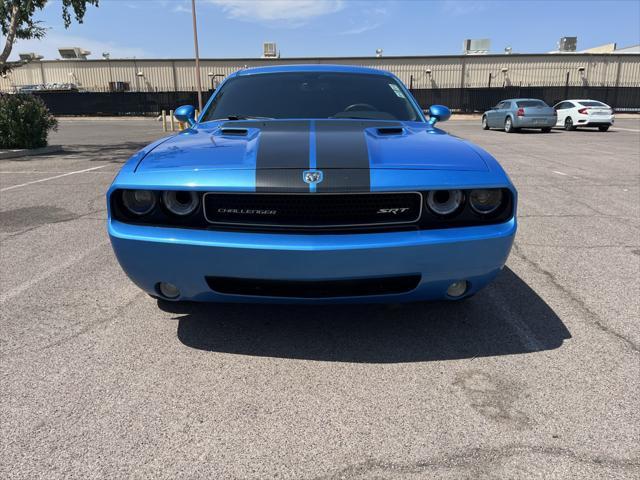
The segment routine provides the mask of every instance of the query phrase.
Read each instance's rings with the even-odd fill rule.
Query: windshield
[[[223,85],[205,114],[204,121],[223,119],[242,119],[256,117],[279,119],[304,118],[345,118],[420,121],[420,116],[407,98],[401,86],[392,78],[384,75],[323,72],[289,72],[249,75],[232,78]]]
[[[584,101],[582,102],[577,102],[581,105],[587,107],[607,107],[607,105],[597,101]]]
[[[523,101],[518,101],[517,104],[518,107],[547,107],[548,105],[542,101],[538,100],[527,100]]]

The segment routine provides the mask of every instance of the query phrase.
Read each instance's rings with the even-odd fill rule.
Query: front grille
[[[171,213],[162,200],[162,191],[154,191],[157,200],[155,209],[145,215],[133,215],[124,204],[122,195],[125,190],[115,190],[110,197],[111,216],[114,220],[130,224],[161,227],[238,231],[319,234],[345,234],[457,228],[505,223],[514,216],[515,200],[510,190],[504,188],[503,192],[503,203],[495,212],[485,215],[479,214],[472,209],[469,202],[470,191],[463,189],[464,199],[460,208],[455,214],[442,216],[434,213],[424,202],[430,191],[415,192],[317,193],[293,193],[289,194],[212,192],[200,194],[200,205],[192,214],[180,216]]]
[[[246,193],[208,193],[204,195],[204,209],[206,221],[213,224],[262,227],[303,228],[330,228],[410,224],[419,221],[422,211],[422,196],[419,192],[371,193],[334,193],[295,194]]]
[[[409,292],[417,287],[421,279],[421,275],[407,275],[402,276],[367,278],[344,280],[328,280],[320,281],[298,280],[294,281],[286,280],[276,280],[254,279],[223,277],[206,277],[207,284],[214,292],[225,294],[255,296],[302,298],[324,298],[347,297],[398,294]]]

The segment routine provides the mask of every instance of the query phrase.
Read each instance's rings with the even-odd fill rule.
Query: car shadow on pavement
[[[612,126],[613,130],[607,130],[606,132],[602,132],[595,128],[582,127],[572,131],[571,133],[577,133],[608,134],[606,135],[611,134],[621,133],[620,131],[616,131],[614,126],[613,128]]]
[[[173,303],[159,300],[157,305],[165,311],[176,314],[178,339],[185,345],[199,350],[256,356],[340,362],[389,363],[445,360],[528,353],[559,348],[571,335],[559,317],[531,288],[509,269],[505,268],[493,284],[466,301],[394,305],[291,305]]]
[[[548,135],[552,134],[561,133],[560,131],[554,129],[549,132],[543,132],[539,130],[533,128],[529,129],[523,128],[524,129],[517,130],[516,133],[521,135],[524,134],[524,135],[529,134],[535,134]]]

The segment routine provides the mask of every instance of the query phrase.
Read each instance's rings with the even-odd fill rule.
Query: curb
[[[64,148],[60,145],[51,145],[45,147],[33,149],[20,149],[0,150],[0,160],[5,159],[9,159],[42,155],[61,152]]]

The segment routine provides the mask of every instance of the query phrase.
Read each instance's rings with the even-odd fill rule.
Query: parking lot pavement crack
[[[540,165],[547,164],[544,166],[556,168],[555,166],[559,165],[573,171],[584,172],[584,174],[588,174],[589,170],[586,169],[571,163],[562,162],[557,159],[545,158],[541,158],[537,152],[531,153],[524,151],[519,151],[518,154],[522,157],[536,162]]]
[[[636,187],[638,182],[636,181],[629,181],[629,183],[622,183],[616,184],[602,183],[587,181],[584,182],[580,181],[572,181],[570,185],[573,187],[612,187],[625,189],[631,187]],[[526,183],[525,187],[532,188],[549,187],[549,181],[540,183],[534,182],[530,183]],[[517,179],[518,175],[514,174],[512,178]],[[521,175],[521,178],[527,178],[527,175]],[[517,183],[522,183],[520,182],[514,182]]]
[[[610,218],[615,216],[610,215],[606,212],[600,210],[592,205],[588,202],[580,200],[574,195],[572,191],[566,189],[559,185],[555,187],[564,193],[569,197],[572,198],[572,201],[577,204],[589,209],[597,214],[596,217],[608,217]],[[611,187],[615,185],[604,184],[596,186],[603,187]],[[584,186],[593,186],[591,185],[581,185]]]
[[[40,282],[46,279],[60,271],[69,267],[81,261],[87,256],[108,245],[110,241],[103,241],[79,254],[72,257],[66,261],[58,264],[54,267],[48,270],[43,271],[42,273],[19,285],[1,294],[0,295],[0,305],[15,297],[18,296],[36,285]]]
[[[585,249],[583,250],[596,249],[610,248],[621,249],[633,249],[638,247],[638,245],[580,245],[568,244],[558,245],[537,243],[533,243],[517,242],[521,246],[542,247],[549,248],[553,248],[568,249],[572,250],[577,249]]]
[[[7,240],[16,238],[28,233],[39,228],[47,225],[62,224],[72,222],[78,220],[104,220],[104,218],[97,218],[90,216],[104,211],[104,208],[101,209],[93,210],[81,215],[71,217],[58,220],[55,220],[44,223],[41,223],[17,232],[12,233],[5,235],[0,241],[0,245]]]
[[[103,324],[105,324],[118,317],[141,297],[147,294],[139,290],[130,300],[116,308],[115,311],[106,317],[87,323],[80,329],[70,335],[50,343],[43,346],[41,350],[45,350],[62,345],[86,333]]]
[[[638,217],[632,216],[611,215],[601,214],[593,215],[581,214],[583,215],[575,214],[536,214],[522,215],[518,214],[518,219],[527,218],[608,218],[619,219],[624,220],[635,219]]]
[[[561,447],[513,444],[502,447],[492,448],[473,448],[457,454],[445,455],[413,462],[396,462],[372,459],[359,463],[347,466],[336,472],[328,474],[312,477],[312,480],[322,480],[370,478],[380,475],[384,479],[389,474],[402,476],[416,474],[425,474],[443,471],[466,473],[465,478],[482,478],[493,473],[504,464],[506,460],[527,455],[541,455],[547,460],[566,460],[595,467],[603,467],[611,470],[633,472],[640,468],[640,459],[636,458],[626,459],[597,454],[587,454]]]
[[[514,243],[512,253],[520,258],[544,276],[559,290],[579,307],[584,313],[586,318],[601,331],[619,340],[635,353],[640,353],[640,347],[632,340],[614,330],[602,322],[598,314],[591,310],[587,304],[573,292],[564,286],[556,277],[553,273],[547,270],[538,263],[527,256],[517,243]]]
[[[116,308],[111,314],[103,318],[87,323],[80,329],[64,337],[37,348],[39,352],[63,345],[76,338],[92,330],[101,325],[109,323],[112,320],[120,316],[121,314],[141,297],[144,296],[144,292],[140,291],[135,294],[130,300]],[[6,352],[6,354],[1,355],[0,358],[8,358],[16,354],[20,355],[25,353],[24,345],[20,345],[19,348]]]

